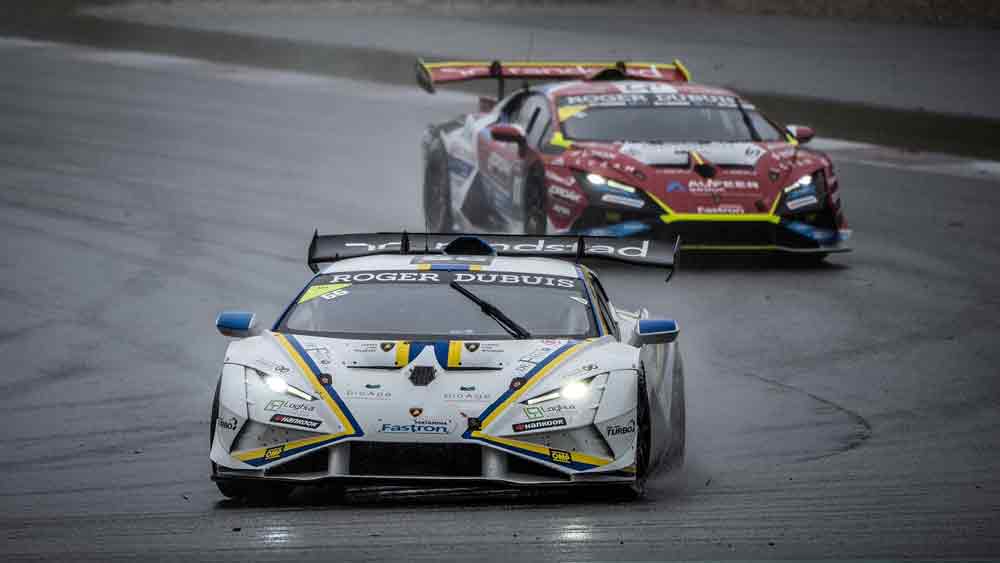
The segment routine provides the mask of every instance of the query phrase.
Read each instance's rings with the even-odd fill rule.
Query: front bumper
[[[299,484],[318,484],[328,482],[338,482],[346,484],[450,484],[495,484],[519,486],[553,486],[595,483],[630,483],[636,479],[632,468],[594,472],[565,473],[538,462],[485,445],[449,443],[442,444],[372,442],[357,440],[344,442],[312,452],[276,466],[257,470],[233,469],[219,466],[211,478],[218,480],[272,481]]]
[[[840,253],[852,250],[847,242],[851,234],[849,230],[818,226],[802,221],[782,217],[772,221],[754,220],[740,220],[730,216],[716,220],[708,218],[696,221],[676,221],[666,224],[658,217],[642,218],[583,230],[581,234],[596,236],[651,236],[664,240],[673,240],[680,236],[683,250],[705,252],[768,252],[812,254]]]

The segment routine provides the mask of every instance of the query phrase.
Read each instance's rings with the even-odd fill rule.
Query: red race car
[[[824,255],[848,250],[845,242],[850,233],[844,216],[832,162],[825,154],[802,147],[813,137],[812,129],[802,126],[779,127],[733,91],[690,83],[688,70],[677,59],[673,63],[513,62],[417,62],[417,82],[431,94],[439,84],[488,79],[499,81],[498,98],[480,98],[479,111],[427,128],[422,144],[425,164],[424,209],[427,229],[432,232],[482,231],[536,234],[580,233],[596,236],[654,236],[672,240],[679,235],[685,250],[724,251],[781,251]],[[520,88],[505,97],[504,84],[515,79]]]

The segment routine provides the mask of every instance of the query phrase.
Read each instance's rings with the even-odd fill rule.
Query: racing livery
[[[441,232],[482,230],[534,234],[579,233],[604,236],[680,237],[687,251],[776,251],[810,253],[818,257],[845,250],[850,231],[841,206],[838,179],[828,156],[803,146],[814,136],[811,128],[800,126],[777,127],[749,101],[726,89],[689,83],[690,74],[682,63],[457,62],[427,63],[417,62],[418,83],[431,93],[438,84],[495,78],[501,87],[497,98],[480,98],[480,111],[428,128],[423,140],[424,167],[424,207],[427,230]],[[543,84],[524,87],[504,98],[504,79],[532,80]]]
[[[593,257],[672,268],[673,250],[661,241],[618,238],[488,235],[484,239],[451,235],[366,234],[314,236],[308,260],[316,273],[269,330],[258,329],[252,313],[224,312],[216,319],[219,332],[236,339],[229,344],[212,407],[211,446],[212,478],[228,497],[281,496],[301,484],[432,482],[495,483],[516,486],[601,485],[632,497],[642,495],[647,476],[682,463],[685,439],[684,383],[675,321],[649,319],[647,311],[627,312],[613,307],[596,274],[579,261]]]

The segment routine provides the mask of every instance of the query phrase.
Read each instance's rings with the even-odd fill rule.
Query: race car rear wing
[[[498,99],[504,98],[504,78],[519,78],[527,80],[567,80],[592,78],[606,71],[623,80],[642,80],[672,82],[690,82],[690,73],[677,58],[671,63],[629,62],[624,61],[612,62],[495,61],[457,61],[428,63],[418,58],[416,66],[417,83],[429,93],[435,93],[435,85],[456,82],[489,79],[498,79]]]
[[[357,257],[388,254],[419,255],[458,254],[462,255],[493,254],[504,256],[566,258],[579,261],[585,258],[597,258],[635,264],[665,267],[669,269],[668,281],[676,267],[676,256],[680,247],[680,237],[672,244],[665,241],[644,239],[563,235],[542,236],[498,234],[481,234],[473,235],[434,233],[369,233],[330,235],[320,235],[315,231],[309,246],[307,264],[314,273],[318,273],[319,265]]]

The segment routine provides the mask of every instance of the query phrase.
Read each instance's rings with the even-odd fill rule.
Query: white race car
[[[224,312],[216,319],[219,332],[231,337],[212,407],[211,438],[212,477],[225,497],[282,498],[296,485],[369,483],[498,484],[517,486],[599,485],[635,498],[643,493],[646,479],[654,472],[681,465],[685,441],[684,382],[675,321],[649,319],[645,309],[633,314],[614,308],[595,273],[579,262],[591,257],[662,266],[672,272],[675,247],[661,241],[612,238],[498,235],[410,235],[390,234],[314,236],[307,260],[316,274],[269,330],[257,329],[252,313]]]

